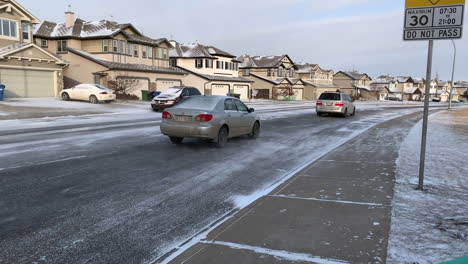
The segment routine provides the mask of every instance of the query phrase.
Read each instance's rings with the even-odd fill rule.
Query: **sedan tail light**
[[[165,112],[162,113],[162,118],[165,119],[172,119],[172,117],[170,113],[165,111]]]
[[[115,91],[113,91],[113,94],[117,94],[117,92]]]
[[[316,105],[319,106],[323,105],[323,103],[321,102],[317,102]]]
[[[340,103],[335,103],[335,106],[341,107],[344,106],[344,103],[342,103],[338,102]]]
[[[103,95],[109,94],[107,93],[109,92],[104,92],[106,91],[99,93]]]
[[[208,122],[212,120],[213,119],[213,115],[207,114],[202,114],[197,116],[196,115],[196,120],[200,122]]]

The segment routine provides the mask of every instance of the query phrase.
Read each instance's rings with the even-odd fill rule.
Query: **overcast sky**
[[[84,20],[112,19],[120,23],[131,23],[146,35],[154,38],[167,37],[183,43],[190,42],[212,45],[237,55],[273,55],[288,54],[296,62],[319,63],[323,68],[337,71],[355,69],[375,77],[382,74],[403,75],[410,75],[414,77],[425,77],[427,50],[427,41],[419,42],[403,42],[402,36],[404,0],[217,0],[64,0],[17,0],[41,20],[64,22],[63,14],[71,4],[71,10]],[[435,47],[433,72],[439,74],[440,79],[451,79],[453,48],[450,40],[435,41]],[[468,15],[465,15],[464,39],[456,40],[458,50],[456,80],[468,80]]]

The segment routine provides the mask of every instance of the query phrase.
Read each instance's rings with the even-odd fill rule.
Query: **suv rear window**
[[[327,100],[340,101],[341,99],[340,94],[336,93],[324,93],[320,96],[319,100]]]

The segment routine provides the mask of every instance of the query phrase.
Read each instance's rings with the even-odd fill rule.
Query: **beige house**
[[[359,89],[371,89],[372,79],[368,75],[364,73],[362,74],[357,72],[353,72],[339,71],[334,76],[334,83],[339,86],[341,91],[346,93],[354,97],[359,97]]]
[[[181,86],[187,73],[181,69],[170,66],[169,59],[169,52],[173,45],[165,38],[153,39],[142,34],[131,24],[120,24],[116,22],[106,20],[86,22],[80,19],[75,19],[74,13],[66,12],[64,23],[44,22],[37,27],[34,34],[36,44],[53,53],[57,53],[60,58],[71,63],[64,71],[65,79],[65,87],[70,87],[80,83],[95,83],[118,89],[120,93],[131,94],[141,98],[141,90],[160,91],[173,86]]]
[[[41,48],[34,44],[32,31],[34,25],[41,23],[38,19],[15,1],[13,0],[5,1],[0,1],[0,83],[6,86],[5,95],[6,98],[28,97],[55,97],[62,88],[63,82],[63,68],[67,66],[67,63],[48,51]]]
[[[240,73],[243,77],[253,81],[252,88],[256,94],[255,98],[260,99],[276,99],[280,100],[284,99],[288,96],[294,97],[298,100],[302,100],[304,97],[304,82],[296,76],[297,67],[288,55],[260,57],[262,56],[250,56],[246,55],[238,58],[238,60],[242,62],[240,66]]]
[[[311,100],[317,100],[322,93],[328,91],[337,91],[340,87],[334,84],[334,74],[335,74],[333,70],[324,70],[317,64],[300,63],[302,64],[296,64],[298,69],[296,72],[296,77],[303,81],[304,85],[304,99]]]
[[[172,43],[176,47],[170,51],[170,61],[171,65],[182,70],[189,74],[184,77],[184,84],[190,86],[197,88],[204,94],[209,95],[226,95],[229,93],[241,94],[241,99],[249,99],[251,92],[251,85],[252,81],[239,76],[239,65],[240,61],[236,60],[236,56],[212,46],[206,46],[198,43],[186,44]]]

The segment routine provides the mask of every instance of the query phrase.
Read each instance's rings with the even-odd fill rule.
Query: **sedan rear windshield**
[[[192,109],[197,110],[210,111],[214,109],[218,103],[219,102],[219,98],[210,97],[202,96],[196,96],[192,97],[187,97],[178,104],[172,108],[177,108]]]
[[[183,89],[181,88],[169,88],[161,92],[161,95],[172,95],[180,93]]]
[[[320,96],[319,100],[327,100],[340,101],[341,99],[340,94],[334,93],[324,93]]]
[[[99,89],[104,90],[108,90],[110,89],[106,87],[98,84],[93,85]]]

